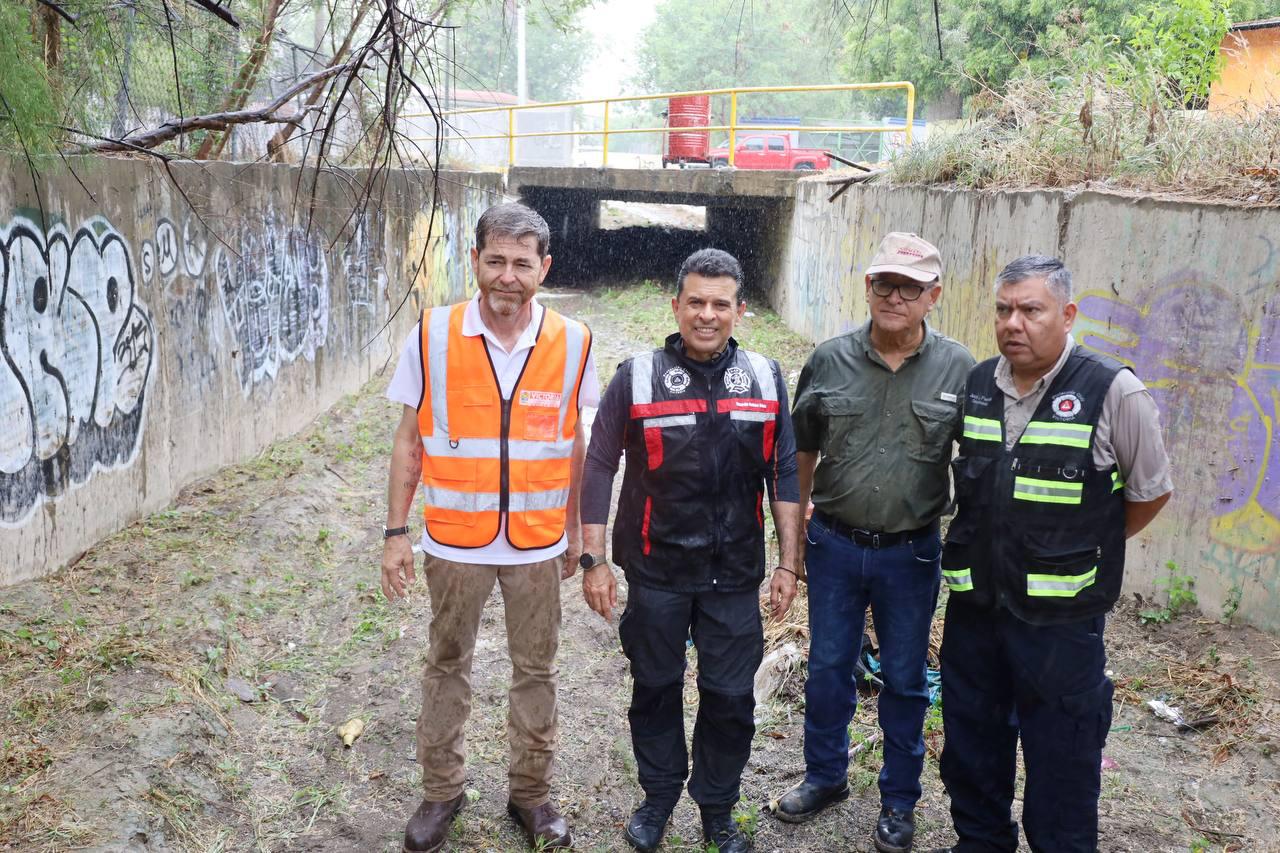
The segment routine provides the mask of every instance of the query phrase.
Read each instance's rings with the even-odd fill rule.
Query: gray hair
[[[1061,259],[1053,257],[1032,254],[1019,257],[1004,267],[996,277],[994,289],[997,294],[1005,286],[1019,283],[1025,280],[1043,278],[1046,286],[1055,299],[1064,307],[1073,300],[1072,275]]]
[[[510,238],[518,241],[528,236],[535,236],[538,255],[541,259],[547,256],[550,240],[550,230],[542,216],[532,209],[520,203],[501,203],[490,207],[479,217],[474,234],[477,252],[483,251],[489,238],[500,236]]]
[[[686,275],[695,274],[706,278],[733,277],[735,284],[735,297],[741,302],[741,290],[743,282],[743,273],[741,265],[735,257],[727,252],[713,248],[704,248],[693,253],[683,262],[678,273],[676,291],[677,298],[681,295]]]

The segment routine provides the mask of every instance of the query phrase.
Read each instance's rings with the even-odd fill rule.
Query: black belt
[[[918,529],[894,532],[877,532],[854,527],[839,520],[819,510],[815,510],[812,517],[832,533],[849,539],[859,546],[877,549],[895,546],[923,536],[935,533],[938,529],[938,522],[935,521]]]

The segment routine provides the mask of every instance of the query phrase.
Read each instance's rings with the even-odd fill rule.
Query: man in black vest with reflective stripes
[[[795,448],[783,379],[775,360],[740,348],[730,334],[744,312],[741,266],[729,253],[706,248],[691,255],[681,267],[672,306],[679,328],[661,348],[624,361],[608,386],[592,428],[582,489],[584,596],[589,606],[608,620],[617,602],[616,581],[605,557],[604,539],[613,480],[623,451],[627,463],[614,528],[612,559],[623,568],[629,590],[618,632],[635,681],[628,715],[639,780],[646,798],[626,827],[625,840],[641,851],[657,850],[689,772],[683,722],[686,639],[697,649],[699,702],[688,791],[701,810],[704,838],[722,853],[742,853],[752,846],[731,818],[754,733],[753,681],[764,650],[758,593],[766,572],[762,505],[766,490],[780,543],[781,562],[771,569],[770,600],[774,619],[786,613],[796,590],[796,535],[799,517]]]
[[[952,852],[1017,851],[1019,834],[1011,816],[1019,738],[1026,768],[1022,824],[1032,851],[1093,853],[1097,848],[1101,756],[1111,719],[1112,685],[1105,673],[1104,620],[1121,591],[1126,539],[1143,529],[1170,499],[1172,485],[1154,400],[1126,365],[1077,346],[1069,334],[1076,316],[1070,273],[1059,259],[1031,255],[1012,261],[996,278],[996,335],[1001,357],[980,363],[970,374],[965,394],[960,452],[954,463],[958,509],[943,550],[942,573],[950,589],[942,650],[943,716],[946,740],[940,767],[959,841]]]

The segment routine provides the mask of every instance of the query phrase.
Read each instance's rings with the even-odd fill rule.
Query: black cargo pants
[[[699,706],[693,735],[693,767],[688,787],[691,798],[707,813],[728,813],[739,799],[741,775],[749,757],[754,730],[753,681],[763,655],[763,634],[757,591],[676,593],[632,584],[619,628],[622,647],[631,665],[634,692],[628,713],[639,780],[649,803],[663,809],[675,808],[689,770],[684,730],[683,681],[686,664],[686,641],[691,637],[697,651]]]

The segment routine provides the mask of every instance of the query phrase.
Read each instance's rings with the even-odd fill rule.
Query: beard
[[[495,314],[500,316],[509,317],[518,313],[524,305],[523,301],[518,295],[494,291],[490,291],[485,298],[490,310]]]

